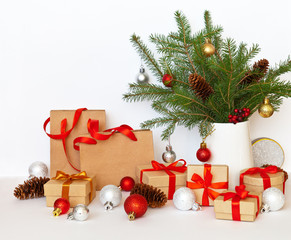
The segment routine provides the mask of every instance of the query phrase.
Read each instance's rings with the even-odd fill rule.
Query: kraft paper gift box
[[[72,181],[69,185],[69,193],[68,199],[70,203],[70,207],[74,207],[79,204],[89,205],[90,201],[90,194],[92,194],[91,199],[92,200],[95,198],[96,194],[96,177],[94,176],[89,176],[92,180],[92,191],[91,193],[91,188],[90,181],[77,179]],[[44,185],[44,194],[46,197],[46,203],[48,207],[52,207],[54,206],[54,202],[59,198],[64,197],[63,195],[62,197],[63,184],[68,180],[60,180],[52,179],[45,184]]]
[[[283,171],[275,166],[269,166],[265,168],[261,168],[257,167],[253,168],[245,169],[240,172],[240,184],[244,184],[246,186],[246,190],[249,191],[258,192],[262,192],[266,189],[270,187],[275,187],[279,189],[284,193],[285,191],[285,182],[287,177],[288,177],[287,173]]]
[[[191,189],[195,194],[196,200],[199,204],[203,206],[214,206],[214,200],[219,194],[228,189],[228,165],[217,165],[205,164],[203,165],[187,165],[187,179],[186,186]]]
[[[146,184],[151,185],[160,189],[166,194],[169,200],[173,199],[173,195],[175,191],[181,187],[185,187],[187,175],[186,170],[187,170],[186,163],[183,159],[184,164],[181,163],[181,160],[177,161],[177,162],[169,164],[162,164],[152,160],[152,165],[146,164],[148,165],[140,165],[136,167],[137,182],[141,182]],[[167,169],[167,167],[170,167],[169,169],[178,169],[183,172],[179,172],[174,170],[167,170],[171,172],[170,174],[175,175],[175,182],[170,182],[170,177],[168,173],[163,169]],[[174,163],[175,167],[171,167]]]
[[[97,140],[97,144],[92,144],[80,143],[80,153],[81,169],[85,171],[90,175],[96,175],[97,184],[96,187],[99,190],[106,185],[111,184],[119,186],[120,181],[123,177],[128,176],[135,178],[135,166],[140,165],[147,164],[154,159],[153,140],[152,132],[149,130],[132,130],[137,140],[136,142],[119,132],[115,132],[111,137],[106,140]],[[85,135],[85,137],[90,137],[89,135]]]
[[[50,176],[52,177],[56,175],[56,171],[60,170],[70,174],[73,174],[79,172],[73,168],[73,165],[76,169],[80,169],[80,155],[79,151],[75,150],[73,146],[73,142],[75,138],[79,137],[80,135],[88,133],[87,125],[88,119],[99,120],[99,127],[100,131],[105,130],[105,110],[79,110],[81,114],[76,124],[70,134],[66,137],[65,142],[67,157],[64,150],[63,143],[61,139],[50,139]],[[61,124],[64,119],[67,119],[66,131],[72,128],[73,122],[74,117],[76,112],[75,110],[52,110],[50,113],[50,133],[55,135],[61,133]],[[70,162],[72,165],[71,167]]]
[[[227,199],[229,200],[224,201],[224,196],[220,195],[214,200],[214,207],[215,215],[217,219],[231,220],[240,221],[255,221],[256,218],[259,213],[262,202],[262,194],[260,193],[253,192],[249,192],[247,197],[243,199],[238,199],[239,203],[239,205],[235,204],[233,198]],[[230,191],[231,193],[235,193],[235,191]]]

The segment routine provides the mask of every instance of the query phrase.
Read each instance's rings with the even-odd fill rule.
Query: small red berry
[[[250,110],[249,107],[248,109],[247,107],[246,112],[248,112],[249,114]]]
[[[250,115],[249,114],[251,113],[247,112],[245,114],[246,117]]]
[[[238,109],[235,109],[234,112],[237,113],[238,111]]]
[[[232,123],[234,121],[231,119],[229,119],[229,122]]]
[[[242,117],[245,117],[245,114],[242,114]]]
[[[235,115],[232,117],[234,120],[237,119],[238,116],[236,115]]]
[[[231,114],[228,116],[229,119],[233,117]]]
[[[243,108],[243,111],[246,112],[246,108]]]
[[[238,122],[242,122],[243,118],[242,120],[242,117],[238,117],[237,121],[238,119]]]

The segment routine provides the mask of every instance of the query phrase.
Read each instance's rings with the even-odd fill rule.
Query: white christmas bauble
[[[102,188],[100,192],[99,198],[101,202],[105,207],[106,210],[110,210],[114,207],[118,206],[120,204],[122,196],[121,190],[116,186],[114,185],[107,185]]]
[[[276,211],[280,209],[284,206],[285,202],[285,197],[282,191],[277,188],[273,187],[270,187],[263,192],[262,198],[263,206],[261,211],[264,212],[272,211]]]
[[[79,204],[74,207],[73,212],[72,212],[68,215],[68,219],[72,220],[83,221],[87,220],[87,219],[89,215],[89,210],[86,205],[82,204]]]
[[[198,203],[195,203],[196,199],[195,195],[192,190],[186,187],[182,187],[175,191],[174,195],[173,196],[173,202],[176,208],[184,211],[193,208],[193,211]],[[194,209],[193,207],[194,205]],[[198,211],[198,208],[197,209]]]
[[[46,177],[48,174],[48,168],[45,163],[38,161],[37,161],[33,163],[29,166],[28,172],[29,171],[30,178],[35,177]]]

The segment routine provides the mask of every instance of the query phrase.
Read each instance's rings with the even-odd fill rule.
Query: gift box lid
[[[258,209],[257,200],[256,198],[248,197],[247,198],[240,200],[240,214],[247,215],[254,215],[257,213]],[[214,208],[215,212],[220,213],[232,213],[232,199],[227,199],[229,200],[224,201],[224,196],[219,195],[214,201]],[[249,192],[249,195],[257,195],[259,198],[259,206],[261,206],[262,194],[260,193],[253,192]],[[233,192],[235,191],[231,191],[229,192]]]
[[[263,179],[259,173],[249,175],[249,174],[243,176],[243,182],[244,184],[248,184],[256,186],[262,186],[263,184]],[[271,185],[276,185],[281,184],[283,183],[285,179],[284,172],[280,171],[281,172],[273,173],[267,173],[267,174],[270,178]],[[239,172],[241,174],[247,171],[249,169],[245,169]]]
[[[211,165],[211,174],[213,175],[212,180],[213,183],[218,182],[228,182],[228,166],[226,165]],[[188,165],[187,168],[187,181],[191,182],[192,175],[195,173],[204,178],[204,165]]]
[[[86,196],[91,193],[91,189],[90,182],[85,180],[73,180],[69,187],[69,196]],[[67,180],[56,180],[52,179],[45,184],[44,185],[44,195],[47,196],[60,196],[62,195],[62,191],[63,183]],[[92,181],[93,185],[93,191],[95,191],[96,182],[96,178],[95,176],[91,176]]]
[[[163,170],[159,170],[161,171],[144,171],[143,173],[143,177],[142,182],[146,184],[152,185],[156,187],[168,187],[169,185],[169,175]],[[186,182],[186,171],[183,173],[174,171],[170,171],[176,175],[176,186],[185,186]],[[140,181],[140,176],[142,168],[143,169],[153,169],[152,165],[140,165],[136,167],[136,176],[138,177],[138,181]],[[178,162],[177,166],[182,166],[182,164]],[[169,163],[163,165],[169,166]]]

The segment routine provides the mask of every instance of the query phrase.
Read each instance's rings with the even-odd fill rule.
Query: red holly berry
[[[238,111],[238,109],[235,109],[234,112],[237,113]]]
[[[250,115],[249,114],[251,113],[247,112],[245,114],[246,117]]]
[[[248,108],[246,108],[246,112],[250,113],[250,109]]]
[[[234,121],[231,119],[229,119],[229,122],[232,123]]]
[[[246,108],[243,108],[243,111],[246,112]]]
[[[230,113],[228,117],[229,119],[233,117]]]
[[[238,116],[240,117],[237,118],[238,122],[242,122],[243,121],[242,117]]]

